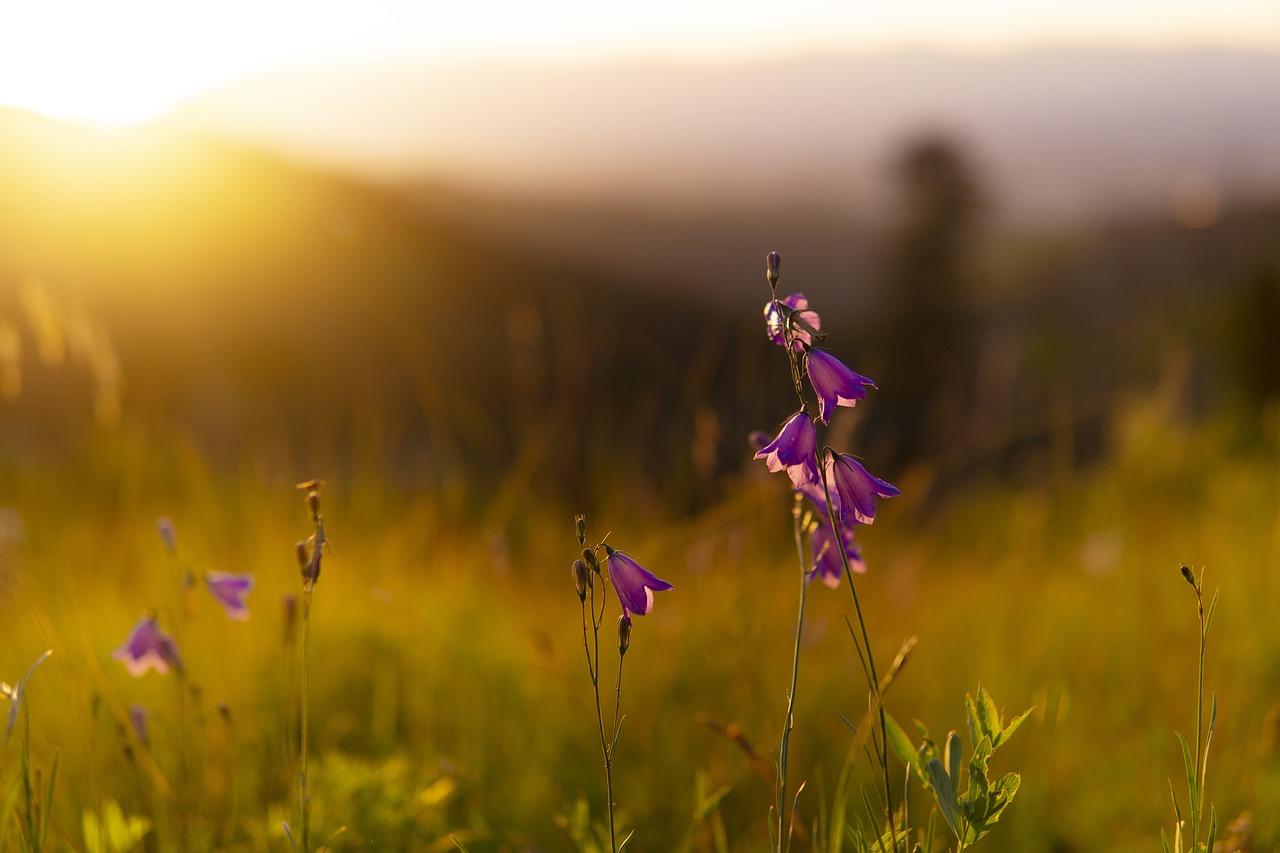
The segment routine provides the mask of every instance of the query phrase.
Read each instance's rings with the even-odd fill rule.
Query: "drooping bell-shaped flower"
[[[797,489],[819,482],[816,460],[816,432],[808,412],[801,411],[794,415],[783,425],[776,438],[757,452],[754,458],[764,460],[769,471],[776,472],[785,470]]]
[[[250,574],[237,574],[215,571],[205,573],[205,583],[210,592],[226,611],[229,618],[238,621],[248,620],[249,614],[245,599],[254,586],[254,577]]]
[[[901,492],[896,487],[872,475],[854,457],[833,452],[827,461],[825,471],[830,486],[838,496],[838,516],[842,526],[848,527],[854,524],[871,524],[874,520],[877,498],[898,496]]]
[[[822,338],[820,316],[816,311],[809,309],[807,297],[800,293],[794,293],[779,300],[767,302],[764,309],[767,335],[770,341],[779,346],[786,346],[787,337],[791,338],[793,347],[798,353],[805,345],[812,346],[815,337]]]
[[[144,616],[136,623],[124,644],[112,652],[112,657],[123,662],[132,676],[139,677],[152,667],[162,674],[167,673],[171,667],[179,671],[182,669],[181,659],[173,637],[162,630],[152,616]]]
[[[606,561],[609,577],[617,593],[625,613],[644,615],[652,611],[654,591],[670,591],[674,587],[668,582],[660,579],[642,567],[632,558],[606,544]]]
[[[818,349],[808,349],[806,356],[806,370],[815,393],[819,400],[819,418],[825,425],[837,406],[853,407],[857,401],[866,399],[866,387],[876,387],[872,380],[855,372],[825,351]]]

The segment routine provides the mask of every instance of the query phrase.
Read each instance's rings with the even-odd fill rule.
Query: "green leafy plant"
[[[1204,664],[1208,633],[1217,601],[1216,591],[1206,610],[1203,594],[1203,571],[1198,579],[1187,566],[1181,566],[1181,575],[1195,590],[1200,627],[1198,657],[1197,694],[1197,726],[1194,752],[1186,739],[1180,732],[1176,732],[1183,756],[1188,792],[1188,806],[1190,822],[1190,847],[1184,847],[1187,842],[1184,817],[1171,779],[1170,790],[1175,816],[1174,836],[1172,843],[1162,828],[1161,835],[1164,853],[1181,853],[1185,850],[1197,853],[1213,851],[1217,829],[1217,815],[1211,803],[1209,809],[1209,820],[1206,841],[1199,841],[1200,824],[1204,815],[1205,783],[1209,750],[1216,722],[1217,710],[1216,694],[1212,696],[1209,724],[1206,734],[1203,727]]]
[[[941,753],[923,724],[915,723],[924,742],[917,748],[900,725],[890,717],[887,721],[887,735],[890,746],[934,798],[939,812],[957,839],[957,853],[976,842],[990,832],[1016,794],[1020,784],[1020,773],[1008,772],[991,782],[989,764],[996,750],[1006,743],[1034,709],[1029,709],[1011,720],[1007,725],[990,694],[980,686],[976,697],[966,694],[968,728],[973,752],[966,765],[963,761],[961,739],[954,730],[947,734]],[[967,788],[960,790],[967,775]]]

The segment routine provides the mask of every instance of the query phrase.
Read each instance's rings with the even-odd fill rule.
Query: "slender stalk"
[[[855,610],[861,638],[863,664],[866,669],[867,680],[878,708],[880,728],[880,739],[878,743],[872,740],[882,773],[885,796],[885,809],[890,838],[896,838],[896,834],[892,794],[893,790],[886,753],[887,735],[886,713],[883,706],[880,684],[867,628],[856,587],[847,550],[831,499],[830,488],[822,461],[822,450],[815,450],[815,460],[820,472],[829,520],[834,534],[832,538],[836,541]]]
[[[777,852],[781,853],[784,849],[784,838],[789,837],[787,814],[787,782],[789,747],[789,736],[794,726],[794,710],[808,581],[807,572],[807,563],[804,556],[800,506],[798,501],[793,510],[793,522],[794,536],[800,568],[800,594],[794,646],[790,689],[780,746],[776,791],[777,827]]]
[[[606,780],[607,808],[611,851],[617,851],[612,778],[612,761],[613,747],[606,738],[599,686],[599,633],[607,600],[607,587],[602,575],[597,575],[602,587],[600,609],[597,614],[595,603],[595,583],[590,584],[592,641],[589,645],[587,633],[586,600],[583,600],[583,639],[593,690],[598,727],[598,734],[601,746]],[[617,704],[615,708],[613,744],[617,741]],[[617,690],[620,704],[620,690],[621,668],[619,669]]]
[[[313,588],[312,584],[308,583],[304,586],[302,601],[302,624],[303,628],[300,718],[300,768],[299,772],[300,792],[300,834],[303,853],[311,853],[309,838],[310,832],[310,815],[311,807],[308,791],[308,753],[310,657],[310,638],[311,608]],[[321,547],[319,542],[316,547]]]

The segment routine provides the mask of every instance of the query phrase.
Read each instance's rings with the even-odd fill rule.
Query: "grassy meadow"
[[[581,807],[602,820],[602,776],[569,563],[576,556],[572,510],[676,586],[636,626],[628,655],[615,783],[620,815],[636,850],[765,850],[771,753],[780,734],[797,589],[784,487],[748,469],[728,498],[688,518],[672,519],[629,512],[623,493],[590,507],[567,507],[522,494],[519,511],[497,524],[430,493],[372,478],[327,483],[323,507],[333,548],[314,591],[311,769],[315,837],[334,849],[451,850],[450,834],[473,850],[572,850]],[[1048,486],[1015,488],[992,478],[929,501],[928,471],[915,469],[860,539],[870,570],[860,585],[875,650],[886,661],[909,635],[920,641],[887,699],[892,714],[938,731],[964,727],[964,694],[986,686],[1008,712],[1037,709],[993,769],[1022,771],[1022,791],[986,845],[999,850],[1155,850],[1160,827],[1173,824],[1167,781],[1182,772],[1174,731],[1195,732],[1196,604],[1177,567],[1201,567],[1222,596],[1208,647],[1206,681],[1220,705],[1207,790],[1223,822],[1250,811],[1255,850],[1280,844],[1277,681],[1276,559],[1280,541],[1280,423],[1269,413],[1263,442],[1242,442],[1228,423],[1184,424],[1158,395],[1117,411],[1107,460],[1088,471],[1061,470]],[[292,470],[247,456],[238,469],[216,468],[181,442],[118,432],[89,443],[75,459],[6,467],[2,672],[13,683],[46,647],[54,653],[31,677],[25,703],[33,769],[59,762],[47,849],[86,850],[84,821],[101,820],[112,803],[151,826],[138,849],[284,849],[281,820],[296,824],[297,640],[289,643],[282,599],[301,590],[292,547],[310,528]],[[791,765],[805,824],[825,810],[852,739],[839,713],[856,720],[867,701],[845,626],[849,592],[815,585],[810,592]],[[147,608],[179,641],[187,673],[131,677],[110,654]],[[231,622],[201,587],[182,595],[181,575],[187,570],[253,571],[249,622]],[[149,708],[149,740],[142,743],[127,722],[131,705]],[[6,791],[20,772],[16,736],[3,754]],[[177,549],[170,553],[155,528],[161,515],[174,521]],[[745,741],[723,736],[732,724]]]

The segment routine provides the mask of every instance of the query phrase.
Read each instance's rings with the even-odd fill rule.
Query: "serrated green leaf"
[[[1001,730],[999,710],[991,696],[980,684],[976,700],[966,694],[966,704],[968,713],[971,741],[975,746],[984,735],[994,740]]]
[[[964,806],[971,823],[981,826],[985,824],[992,805],[989,796],[989,787],[986,772],[986,758],[976,755],[969,761],[969,787],[964,796]],[[982,742],[989,745],[989,741],[984,737]]]
[[[963,819],[956,796],[955,788],[950,777],[941,763],[936,758],[930,760],[926,769],[930,779],[935,799],[944,818],[958,839],[962,836]]]
[[[993,747],[990,739],[984,736],[975,746],[973,760],[979,761],[985,773],[990,758],[993,752]]]
[[[1000,777],[991,787],[992,795],[993,799],[998,799],[1005,803],[1007,803],[1012,800],[1018,791],[1020,786],[1020,774],[1016,772],[1009,772]]]
[[[1032,713],[1036,708],[1033,706],[1016,717],[993,738],[993,750],[1007,742],[1012,735]]]
[[[1020,786],[1020,775],[1016,773],[1008,773],[1003,776],[992,786],[988,809],[983,819],[980,835],[990,831],[999,819],[1003,812],[1013,800]]]

